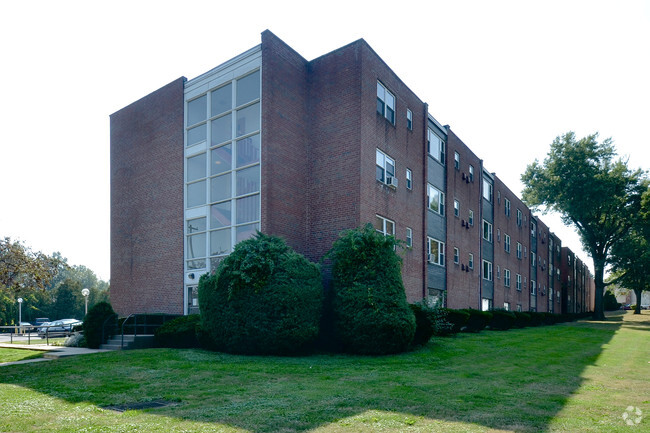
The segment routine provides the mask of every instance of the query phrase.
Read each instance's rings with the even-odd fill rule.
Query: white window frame
[[[470,209],[468,213],[468,224],[471,226],[475,225],[474,224],[474,214],[473,210]]]
[[[376,217],[378,221],[381,221],[382,227],[381,229],[376,227],[375,227],[377,231],[385,236],[394,236],[395,234],[395,223],[394,221],[382,216],[377,214]],[[392,232],[389,232],[388,230],[389,224],[392,228]]]
[[[406,185],[407,189],[411,190],[412,188],[412,172],[408,167],[406,170]]]
[[[388,155],[377,147],[376,152],[376,166],[381,168],[382,172],[382,179],[377,178],[377,182],[378,181],[388,185],[388,177],[395,177],[396,167],[395,160]],[[389,162],[392,166],[392,175],[388,170]]]
[[[506,311],[510,311],[510,303],[508,302],[504,302],[504,310]]]
[[[517,259],[522,259],[522,244],[519,242],[517,242],[517,251],[516,256],[517,254]]]
[[[386,86],[378,80],[377,83],[377,99],[378,101],[377,112],[387,119],[391,124],[395,125],[395,103],[396,99],[394,94],[388,90]],[[388,104],[386,95],[389,95],[392,99],[392,104]],[[380,108],[380,104],[381,102],[381,111]]]
[[[517,291],[521,291],[521,285],[522,281],[521,274],[516,274],[516,289]]]
[[[444,267],[445,243],[436,239],[431,237],[427,237],[428,240],[427,245],[428,258],[428,262],[434,264]],[[432,253],[432,245],[437,245],[437,250],[438,250],[437,254]]]
[[[427,195],[428,209],[434,212],[444,216],[444,204],[445,198],[443,192],[429,183],[428,186]],[[438,200],[433,200],[433,193],[437,193]],[[431,206],[435,203],[437,206],[437,210]]]
[[[493,227],[491,223],[484,219],[483,220],[483,230],[482,235],[483,239],[489,242],[493,242]],[[487,229],[487,234],[486,231],[486,227]]]
[[[413,130],[412,116],[412,112],[411,110],[407,108],[406,119],[407,117],[407,129],[409,130]]]
[[[536,266],[536,254],[533,252],[532,251],[530,255],[531,259],[531,266],[534,267]]]
[[[439,162],[444,165],[445,163],[445,144],[443,140],[430,128],[428,128],[428,138],[427,142],[428,152],[431,156]]]
[[[474,183],[474,166],[470,164],[469,167],[469,176],[470,182]]]
[[[511,239],[509,235],[505,233],[504,234],[504,248],[505,252],[510,253]]]
[[[460,256],[459,248],[458,247],[454,247],[454,262],[455,264],[459,264]]]
[[[522,211],[519,209],[517,209],[517,226],[520,227],[522,226]]]
[[[483,265],[482,268],[483,273],[482,278],[487,281],[493,281],[493,265],[490,261],[483,259],[482,262]]]
[[[536,281],[531,279],[531,293],[532,295],[536,295]]]
[[[511,201],[506,198],[504,198],[504,212],[507,217],[510,217],[511,213]]]
[[[469,253],[468,256],[468,267],[473,270],[474,268],[474,255],[471,253]]]
[[[511,283],[511,274],[509,269],[504,268],[504,286],[509,288]]]
[[[459,217],[460,213],[460,203],[456,198],[454,201],[454,216]]]
[[[413,236],[412,229],[408,227],[406,229],[406,244],[407,248],[412,248],[413,242]]]
[[[490,183],[488,179],[483,179],[483,198],[490,202],[491,204],[493,201],[493,187],[492,183]]]
[[[460,170],[460,155],[456,150],[454,153],[454,167],[456,170]]]

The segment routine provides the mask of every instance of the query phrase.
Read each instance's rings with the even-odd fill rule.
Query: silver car
[[[83,324],[84,323],[76,319],[64,319],[51,322],[47,322],[41,325],[38,329],[38,335],[42,338],[51,337],[68,336],[72,334],[75,326]]]

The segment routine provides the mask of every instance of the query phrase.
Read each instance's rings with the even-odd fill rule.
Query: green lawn
[[[44,355],[42,351],[18,349],[4,348],[0,348],[0,363],[20,361],[23,360],[36,358],[40,358]]]
[[[646,310],[641,317],[619,313],[606,322],[582,322],[502,332],[488,331],[435,340],[417,352],[385,357],[360,357],[325,355],[291,358],[234,356],[195,350],[148,350],[102,353],[39,363],[0,367],[0,431],[86,432],[180,432],[199,431],[248,432],[564,432],[619,432],[648,431],[650,416],[650,313]],[[171,405],[161,408],[120,412],[103,407],[160,400]],[[639,425],[630,428],[621,417],[628,406],[637,407],[645,413]]]

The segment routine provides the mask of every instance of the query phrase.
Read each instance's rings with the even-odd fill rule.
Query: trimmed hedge
[[[407,302],[401,274],[401,260],[394,250],[399,243],[391,236],[383,236],[369,224],[363,228],[345,231],[334,244],[327,256],[333,260],[332,273],[332,310],[335,336],[343,351],[350,353],[375,355],[402,352],[407,350],[414,337],[416,329],[415,317]]]
[[[104,342],[102,340],[102,328],[106,320],[110,317],[116,315],[110,303],[106,302],[100,302],[91,307],[84,319],[83,324],[84,335],[86,340],[87,347],[95,349],[99,348]]]
[[[221,351],[243,354],[265,354],[288,355],[304,352],[309,349],[318,335],[322,304],[322,285],[320,267],[293,250],[280,238],[263,234],[258,232],[253,238],[240,242],[214,273],[202,275],[198,287],[201,312],[201,327],[200,339],[205,346]]]
[[[453,334],[458,333],[464,328],[468,321],[470,317],[470,313],[465,310],[441,309],[446,312],[446,320],[452,325],[449,334]]]
[[[470,309],[463,310],[469,313],[469,318],[463,331],[466,332],[479,332],[484,329],[485,329],[492,319],[493,316],[491,312]]]
[[[490,329],[497,330],[506,330],[511,329],[514,325],[516,319],[515,314],[509,311],[497,309],[492,311],[492,319],[489,324]]]
[[[531,318],[530,314],[526,312],[522,312],[516,311],[514,312],[515,318],[514,327],[519,328],[523,328],[529,326],[530,326]]]
[[[421,303],[411,304],[409,305],[415,316],[416,328],[414,336],[411,344],[414,346],[421,346],[427,344],[434,334],[436,326],[435,321],[434,310],[422,302]]]
[[[197,313],[192,315],[182,316],[165,323],[155,331],[154,338],[155,345],[158,347],[175,348],[198,348],[200,345],[197,336],[197,326],[200,322],[201,318]]]

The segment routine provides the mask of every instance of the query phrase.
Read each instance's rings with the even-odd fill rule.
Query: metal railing
[[[124,339],[125,331],[133,330],[132,334],[126,334],[137,337],[139,328],[141,332],[140,335],[153,335],[157,329],[165,323],[178,317],[179,315],[163,313],[159,314],[133,313],[124,320],[121,325],[121,348],[124,348]],[[129,324],[130,319],[134,324]],[[140,318],[140,323],[138,323],[138,318]]]
[[[68,325],[63,326],[65,330],[57,330],[50,333],[50,328],[61,328],[62,325],[42,325],[16,325],[0,326],[0,336],[5,336],[9,335],[9,343],[13,345],[15,339],[17,345],[18,343],[26,341],[27,345],[36,344],[42,344],[42,340],[45,340],[45,345],[50,345],[50,338],[59,337],[66,337],[74,333],[74,327],[72,327],[68,330],[65,329]],[[35,339],[38,343],[33,343],[31,339]]]

